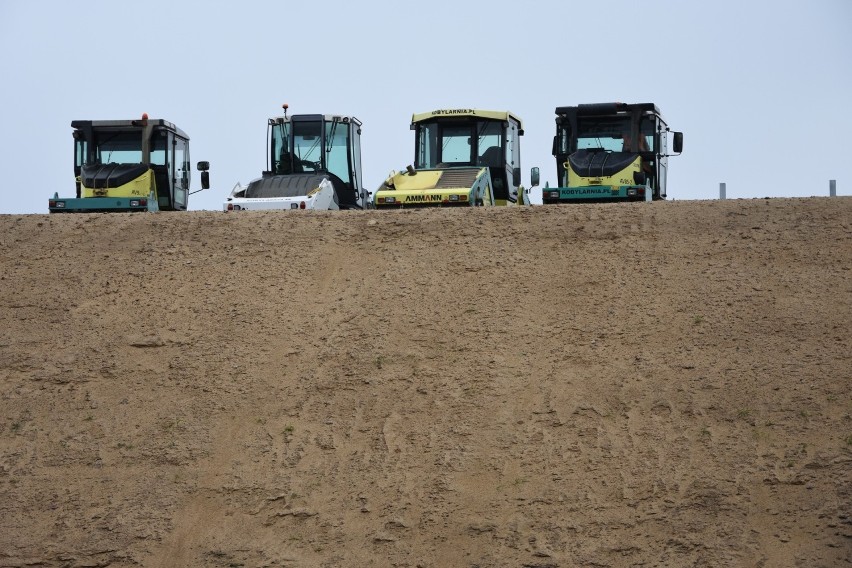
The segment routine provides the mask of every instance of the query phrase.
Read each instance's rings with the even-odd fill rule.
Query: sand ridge
[[[412,566],[559,566],[842,566],[852,559],[852,405],[848,394],[852,371],[852,197],[532,207],[348,212],[0,215],[0,566]]]

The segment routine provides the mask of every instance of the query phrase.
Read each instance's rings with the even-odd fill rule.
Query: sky
[[[849,0],[721,0],[702,2],[676,0],[521,2],[486,0],[408,2],[331,0],[218,2],[204,1],[0,0],[0,115],[7,134],[0,138],[0,164],[4,179],[0,197],[0,214],[46,213],[49,196],[74,196],[72,119],[134,119],[143,114],[172,121],[190,135],[192,161],[210,161],[211,188],[190,196],[189,210],[219,210],[234,185],[256,179],[266,166],[266,124],[287,102],[290,114],[342,114],[361,119],[364,186],[374,191],[392,170],[401,170],[414,159],[411,114],[446,108],[509,110],[522,119],[525,133],[521,140],[523,184],[529,186],[531,166],[540,167],[542,184],[557,185],[555,160],[551,152],[556,107],[598,102],[655,102],[672,130],[684,132],[684,153],[669,160],[668,200],[718,199],[720,183],[725,183],[727,199],[828,196],[830,179],[836,181],[837,195],[852,195],[852,146],[846,135],[852,133],[852,4]],[[198,173],[194,172],[193,189],[201,188]]]

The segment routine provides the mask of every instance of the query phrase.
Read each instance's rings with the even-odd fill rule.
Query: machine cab
[[[334,187],[339,207],[343,209],[363,209],[368,202],[367,194],[363,187],[360,143],[361,123],[357,118],[337,115],[304,114],[271,118],[268,127],[268,170],[263,175],[271,176],[304,173],[327,173]]]
[[[74,170],[77,188],[77,198],[98,197],[148,197],[149,192],[155,188],[159,210],[186,210],[190,186],[191,174],[188,136],[173,124],[161,119],[149,119],[144,115],[140,120],[123,120],[101,121],[81,120],[72,122],[74,145]]]
[[[593,162],[602,163],[603,159],[594,160],[601,153],[608,153],[606,161],[614,167],[621,160],[632,161],[637,155],[641,157],[642,170],[635,181],[637,185],[650,185],[655,199],[665,198],[667,170],[669,153],[670,134],[674,154],[680,153],[682,144],[682,133],[670,131],[655,104],[651,103],[628,104],[622,103],[599,103],[556,108],[556,133],[553,143],[553,154],[556,159],[558,182],[567,186],[567,167],[573,167],[577,174],[582,175],[585,164]]]
[[[466,109],[440,110],[413,115],[411,129],[415,131],[415,169],[422,170],[461,167],[488,167],[492,182],[495,202],[502,205],[517,202],[520,183],[520,137],[523,133],[521,120],[509,112]]]

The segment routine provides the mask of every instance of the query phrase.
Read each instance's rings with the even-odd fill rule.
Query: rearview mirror
[[[530,187],[535,187],[539,185],[540,181],[540,171],[538,167],[532,167],[530,175]]]
[[[197,164],[197,169],[202,172],[201,175],[201,181],[202,189],[209,189],[210,185],[209,177],[209,173],[208,171],[210,166],[208,161],[199,161]]]
[[[683,132],[673,132],[673,152],[678,153],[682,153],[683,139]]]

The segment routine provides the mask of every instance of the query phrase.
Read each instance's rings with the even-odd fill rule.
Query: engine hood
[[[310,173],[311,174],[295,174],[266,176],[252,181],[245,190],[244,197],[252,198],[295,197],[304,196],[313,190],[319,187],[323,180],[327,179],[327,175]]]

